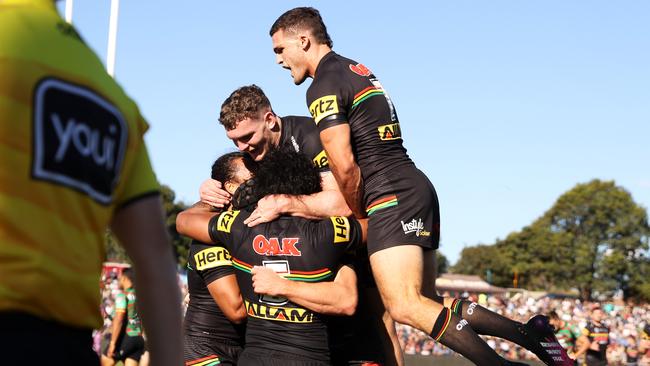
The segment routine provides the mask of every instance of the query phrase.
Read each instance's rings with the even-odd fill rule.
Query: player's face
[[[604,314],[602,310],[600,309],[596,309],[592,311],[592,315],[591,316],[592,320],[598,322],[602,321]]]
[[[237,148],[241,151],[249,154],[253,160],[258,161],[262,160],[266,152],[269,150],[272,139],[272,135],[266,124],[262,118],[246,118],[239,122],[238,122],[235,128],[226,132],[227,137],[231,139]]]
[[[244,160],[240,158],[233,161],[235,172],[234,176],[229,183],[231,184],[226,184],[226,189],[230,194],[234,194],[235,190],[242,184],[251,178],[252,178],[252,174],[245,165]]]
[[[551,318],[549,316],[549,324],[555,328],[557,330],[559,329],[560,321],[559,319]]]
[[[291,75],[296,85],[299,85],[305,81],[308,76],[306,57],[304,50],[302,48],[302,43],[300,37],[292,33],[285,33],[283,29],[281,29],[272,35],[273,50],[276,55],[276,62],[284,68],[290,70]]]

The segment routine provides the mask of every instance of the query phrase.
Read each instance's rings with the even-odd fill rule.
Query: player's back
[[[104,252],[105,229],[117,208],[135,199],[158,191],[158,185],[152,172],[142,137],[147,127],[135,104],[104,70],[101,62],[83,41],[73,27],[61,19],[52,0],[13,0],[0,3],[0,173],[2,184],[0,191],[0,311],[20,311],[71,325],[88,328],[100,327],[98,283]]]
[[[256,294],[252,289],[251,272],[253,266],[263,266],[271,268],[290,280],[310,282],[333,281],[342,257],[350,246],[358,244],[360,240],[356,223],[345,218],[339,217],[316,221],[293,217],[282,217],[274,221],[249,228],[242,223],[251,213],[247,211],[228,211],[221,214],[211,227],[213,240],[226,244],[232,256],[232,263],[237,270],[237,278],[248,315],[246,334],[246,348],[267,350],[295,355],[319,361],[329,361],[329,353],[326,323],[321,315],[291,302],[284,298]]]

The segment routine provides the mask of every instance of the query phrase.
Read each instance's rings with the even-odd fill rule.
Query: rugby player
[[[157,365],[179,365],[182,359],[180,293],[176,280],[175,266],[164,222],[158,184],[150,164],[143,136],[148,127],[137,106],[105,70],[103,65],[73,27],[59,16],[53,0],[13,0],[0,2],[0,173],[2,184],[0,191],[0,349],[2,364],[43,364],[90,365],[99,363],[98,355],[92,350],[92,330],[102,326],[98,288],[105,247],[106,228],[110,226],[132,260],[138,275],[135,284],[153,363]]]
[[[347,216],[351,213],[329,168],[327,158],[320,141],[318,130],[310,117],[278,117],[273,111],[270,101],[259,87],[251,85],[236,89],[222,104],[219,120],[226,130],[227,135],[239,149],[258,161],[262,160],[269,149],[279,146],[286,146],[304,154],[317,166],[321,176],[323,191],[308,195],[270,195],[259,200],[255,210],[245,223],[250,226],[270,221],[283,214],[309,218],[326,218],[332,216]],[[339,330],[348,338],[356,338],[364,341],[353,346],[339,339],[341,346],[348,350],[336,352],[339,356],[344,354],[351,359],[366,359],[385,360],[387,366],[403,365],[403,358],[393,321],[384,312],[375,283],[370,272],[368,258],[364,247],[354,261],[358,277],[359,303],[359,310],[355,315],[354,322],[341,322]],[[230,196],[220,181],[211,179],[201,184],[201,201],[209,206],[221,207],[229,202]],[[381,356],[377,349],[385,350]]]
[[[243,184],[233,198],[240,210],[231,210],[218,214],[196,211],[197,207],[180,213],[177,219],[177,229],[181,233],[202,241],[211,241],[224,244],[230,252],[249,317],[246,332],[246,346],[238,362],[239,365],[330,365],[330,359],[325,314],[353,315],[357,304],[356,277],[353,268],[339,263],[347,250],[360,244],[362,239],[361,223],[342,217],[332,217],[326,220],[315,221],[285,215],[273,221],[250,228],[243,222],[253,211],[258,198],[270,194],[312,194],[320,190],[320,176],[314,165],[301,154],[286,148],[267,151],[267,156],[254,171],[255,185]],[[278,278],[272,271],[282,273],[291,282]]]
[[[186,366],[215,364],[224,365],[236,365],[240,354],[243,349],[246,313],[228,251],[224,248],[193,240],[190,245],[188,259],[188,276],[189,304],[185,315],[184,328],[184,358]],[[251,177],[250,172],[244,165],[246,157],[243,153],[236,152],[221,156],[212,166],[212,178],[225,183],[224,187],[231,195],[239,185]]]
[[[579,347],[575,354],[576,359],[585,354],[585,364],[588,366],[598,366],[607,365],[607,348],[610,342],[609,335],[609,327],[604,322],[604,312],[598,305],[591,310],[590,320],[586,327],[582,330],[582,333],[578,340]]]
[[[332,41],[318,11],[312,8],[301,7],[287,11],[276,20],[269,32],[278,64],[290,71],[295,85],[303,83],[308,77],[314,79],[307,92],[307,106],[320,132],[320,137],[328,157],[330,167],[348,205],[356,217],[369,217],[368,248],[373,274],[385,306],[394,320],[417,328],[476,363],[494,365],[504,362],[475,332],[506,338],[529,349],[549,365],[571,364],[565,352],[556,341],[546,319],[538,316],[523,324],[509,320],[470,302],[439,298],[431,282],[435,279],[435,251],[439,243],[439,213],[438,200],[433,185],[408,156],[402,142],[402,132],[394,105],[378,79],[365,65],[341,56],[332,51]]]
[[[575,351],[575,347],[577,340],[581,334],[580,330],[575,326],[561,319],[556,311],[551,311],[548,316],[550,325],[554,327],[556,337],[558,341],[563,347],[567,352],[567,354],[572,355]]]
[[[102,366],[111,366],[115,365],[116,361],[122,361],[125,366],[137,366],[145,350],[145,343],[142,334],[142,325],[137,310],[137,303],[135,291],[133,287],[134,281],[134,273],[132,269],[126,267],[118,278],[119,287],[122,291],[117,294],[115,301],[115,315],[113,319],[111,338],[105,355],[102,355],[101,360]]]

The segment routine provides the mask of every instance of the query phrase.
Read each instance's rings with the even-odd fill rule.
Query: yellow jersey
[[[100,299],[98,288],[101,267],[105,254],[105,230],[116,210],[128,203],[151,194],[158,194],[159,186],[152,170],[143,137],[148,127],[137,106],[105,71],[103,65],[74,29],[60,17],[52,0],[0,0],[0,311],[20,311],[73,326],[98,329],[102,322],[99,311]]]

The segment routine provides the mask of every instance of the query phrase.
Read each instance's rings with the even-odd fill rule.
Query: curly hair
[[[311,7],[298,7],[288,11],[283,14],[275,21],[270,30],[269,35],[272,36],[280,30],[284,30],[286,32],[295,33],[299,30],[309,30],[316,41],[322,44],[325,44],[331,48],[333,47],[333,42],[327,31],[326,27],[318,10]]]
[[[261,88],[254,84],[247,86],[243,86],[235,90],[222,104],[219,119],[220,123],[228,130],[236,128],[237,124],[244,119],[258,117],[259,111],[266,107],[272,111],[271,104],[269,100],[264,93]]]
[[[268,155],[258,164],[254,173],[255,183],[255,190],[257,197],[261,197],[271,194],[304,195],[312,194],[322,190],[320,174],[317,167],[303,154],[296,151],[289,147],[279,147],[269,151]]]

